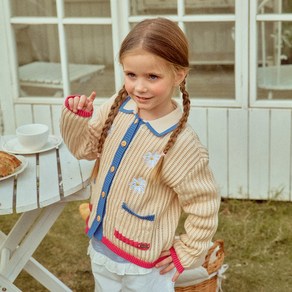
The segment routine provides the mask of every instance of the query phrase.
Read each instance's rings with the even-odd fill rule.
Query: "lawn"
[[[225,245],[225,262],[229,265],[223,285],[223,292],[282,292],[292,291],[292,203],[269,201],[256,201],[222,200],[219,217],[219,226],[214,239],[224,239]],[[87,237],[83,234],[84,224],[78,213],[78,203],[70,203],[46,237],[34,255],[34,257],[63,281],[74,291],[93,291],[94,285],[89,260],[86,254],[88,242]],[[14,283],[23,291],[48,291],[23,271]],[[1,229],[8,232],[17,216],[1,216]],[[178,229],[178,233],[183,231],[182,224]]]

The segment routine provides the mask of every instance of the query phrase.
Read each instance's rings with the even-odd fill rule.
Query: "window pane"
[[[259,99],[292,99],[292,78],[291,80],[292,72],[292,22],[258,22],[258,77],[257,81],[258,89],[257,95]]]
[[[186,14],[234,14],[235,12],[235,0],[208,0],[210,1],[202,0],[185,0],[185,10]]]
[[[66,26],[67,42],[69,64],[78,64],[79,68],[76,69],[80,75],[83,71],[83,76],[77,79],[72,75],[76,73],[72,71],[70,75],[71,83],[71,92],[75,93],[90,94],[94,89],[96,92],[98,97],[110,97],[115,91],[113,60],[113,51],[111,26],[107,25],[72,25]]]
[[[55,95],[62,96],[63,92],[62,87],[61,70],[60,66],[59,43],[56,25],[31,25],[23,24],[13,26],[15,32],[16,40],[17,57],[19,68],[19,79],[21,96],[53,96]]]
[[[202,0],[184,0],[186,14],[219,14],[234,13],[235,0],[208,0],[210,1]],[[131,0],[131,15],[150,15],[173,14],[177,14],[177,0],[167,0],[169,1],[161,0]]]
[[[259,14],[278,13],[292,13],[292,1],[290,0],[258,0],[258,12]]]
[[[65,13],[66,17],[110,17],[111,14],[110,9],[110,1],[108,0],[88,0],[84,1],[80,0],[65,0]]]
[[[210,98],[235,98],[235,80],[234,65],[235,61],[234,48],[234,23],[227,22],[217,23],[200,23],[185,23],[187,37],[190,45],[190,63],[192,67],[189,77],[189,88],[191,96]]]
[[[56,1],[54,0],[46,1],[48,0],[39,0],[35,1],[27,0],[11,0],[11,10],[12,16],[56,16]]]
[[[167,0],[169,1],[161,0],[131,0],[130,3],[131,10],[130,13],[132,15],[157,15],[176,14],[177,12],[177,0]]]

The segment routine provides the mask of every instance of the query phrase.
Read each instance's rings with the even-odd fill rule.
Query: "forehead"
[[[153,71],[169,70],[171,66],[170,65],[167,61],[158,56],[148,52],[142,49],[136,49],[126,53],[123,57],[121,61],[122,65],[124,69],[125,70],[133,68],[138,68],[146,70],[155,70]]]

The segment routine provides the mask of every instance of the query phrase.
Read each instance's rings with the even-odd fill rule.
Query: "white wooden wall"
[[[217,180],[220,186],[222,196],[230,198],[238,198],[255,199],[266,200],[267,199],[292,201],[291,190],[291,123],[292,111],[287,109],[205,109],[193,108],[190,117],[190,123],[196,131],[204,144],[208,147],[210,155],[210,162]]]
[[[208,148],[210,156],[210,164],[220,188],[221,194],[225,198],[256,199],[262,200],[271,199],[276,200],[292,201],[291,186],[291,155],[292,140],[291,133],[292,110],[288,109],[232,109],[204,108],[192,107],[189,122],[198,134],[203,144]],[[37,122],[48,124],[53,134],[59,135],[59,120],[61,105],[25,105],[19,104],[15,106],[16,126],[26,123]]]

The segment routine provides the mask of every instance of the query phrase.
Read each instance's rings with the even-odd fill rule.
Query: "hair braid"
[[[154,182],[158,182],[158,181],[160,177],[163,165],[164,159],[164,157],[173,146],[175,143],[179,134],[183,130],[186,125],[188,118],[190,110],[190,102],[189,95],[185,87],[186,83],[186,79],[185,79],[181,82],[180,86],[180,90],[182,94],[183,102],[183,114],[179,122],[177,127],[172,133],[166,145],[163,150],[163,153],[160,158],[156,166],[152,172],[151,177]]]
[[[102,153],[105,140],[108,134],[109,130],[112,125],[114,120],[118,113],[121,105],[127,96],[127,91],[125,90],[125,86],[123,86],[123,87],[118,93],[112,105],[109,113],[99,137],[97,148],[98,154],[97,152],[97,157],[91,176],[91,180],[95,182],[98,173],[100,160],[100,157]]]

